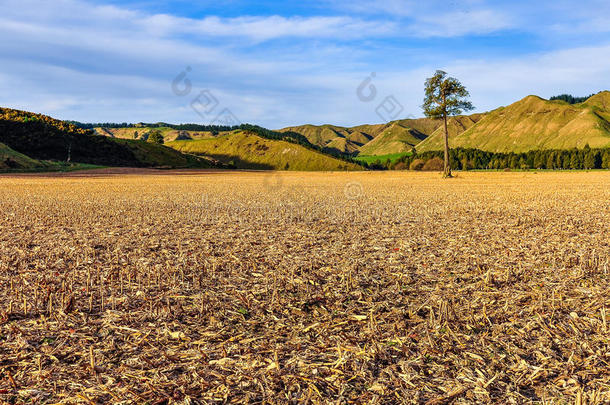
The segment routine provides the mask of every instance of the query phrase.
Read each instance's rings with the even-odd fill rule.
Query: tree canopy
[[[159,130],[154,130],[152,131],[151,131],[148,137],[148,142],[151,142],[159,144],[163,144],[164,142],[164,138],[162,134]]]
[[[563,94],[555,96],[554,96],[549,99],[550,100],[561,100],[566,102],[570,104],[576,104],[584,102],[590,98],[591,97],[595,95],[596,94],[592,94],[586,97],[575,97],[571,95],[567,94]]]
[[[441,119],[450,116],[459,115],[466,111],[474,109],[473,104],[465,99],[471,95],[458,79],[447,77],[447,73],[441,70],[437,70],[434,76],[426,80],[425,89],[425,97],[423,107],[424,113],[428,118]]]
[[[452,116],[462,114],[462,112],[474,109],[472,103],[467,100],[469,93],[459,80],[447,76],[447,73],[441,70],[437,70],[434,75],[426,80],[425,85],[425,98],[422,106],[424,113],[428,118],[441,119],[444,121],[444,178],[452,177],[451,170],[451,164],[449,155],[448,126],[447,122],[448,116]]]

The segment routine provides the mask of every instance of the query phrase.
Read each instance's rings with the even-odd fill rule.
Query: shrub
[[[156,130],[153,130],[149,135],[147,141],[150,142],[159,144],[163,144],[164,142],[164,138],[160,131]]]
[[[394,169],[395,170],[407,170],[407,164],[404,162],[399,162],[395,164]]]
[[[422,170],[425,171],[443,171],[444,169],[444,161],[438,157],[434,157],[426,162],[423,166]]]
[[[410,165],[409,169],[411,170],[420,171],[422,170],[425,163],[423,160],[419,159],[415,159]]]

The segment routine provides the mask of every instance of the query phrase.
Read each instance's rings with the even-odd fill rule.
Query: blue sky
[[[389,0],[377,3],[363,0],[263,1],[202,1],[0,0],[0,105],[48,114],[58,118],[94,122],[177,122],[218,123],[226,119],[274,128],[307,123],[349,125],[380,122],[393,118],[420,116],[424,80],[439,68],[460,79],[470,91],[477,111],[486,111],[533,94],[545,97],[565,92],[580,96],[610,88],[610,2],[598,0],[568,1],[433,1]],[[359,87],[369,94],[374,85],[375,97],[358,97]],[[391,96],[394,103],[391,111],[381,108]],[[171,87],[176,78],[178,91]]]

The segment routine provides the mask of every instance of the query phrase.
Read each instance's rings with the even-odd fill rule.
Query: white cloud
[[[326,0],[330,5],[341,10],[347,10],[358,13],[365,14],[388,14],[399,17],[412,16],[416,14],[418,9],[418,2],[413,0],[390,0],[380,1],[358,0]]]
[[[338,9],[348,10],[365,15],[382,15],[388,18],[401,21],[404,29],[410,36],[423,37],[455,37],[476,34],[485,34],[519,26],[520,22],[516,20],[510,10],[504,7],[491,8],[482,1],[474,0],[449,1],[443,0],[436,0],[421,2],[410,0],[391,0],[380,2],[373,2],[362,0],[354,0],[346,1],[330,1]]]
[[[415,25],[410,28],[414,35],[424,37],[458,37],[473,34],[485,34],[494,32],[513,27],[514,25],[510,18],[506,15],[492,10],[488,10],[463,11],[459,11],[429,16],[419,19]]]
[[[538,95],[545,98],[562,93],[569,93],[579,96],[585,96],[601,90],[610,90],[610,59],[599,56],[610,54],[610,44],[591,47],[582,47],[544,53],[526,55],[516,58],[492,61],[478,60],[467,60],[455,62],[444,67],[450,74],[459,77],[469,89],[479,111],[489,110],[512,103],[530,94]]]
[[[83,0],[1,0],[4,6],[0,21],[0,104],[50,114],[60,118],[87,121],[134,121],[205,122],[191,110],[190,102],[200,90],[210,89],[223,107],[231,109],[239,119],[273,128],[306,123],[351,125],[379,122],[375,109],[385,96],[394,95],[404,107],[404,115],[420,115],[424,78],[440,66],[462,80],[470,90],[476,106],[483,110],[510,103],[530,93],[546,96],[560,92],[587,94],[609,86],[610,63],[606,57],[610,46],[604,45],[493,59],[475,59],[455,61],[443,55],[428,57],[429,50],[423,46],[410,48],[408,37],[419,23],[418,35],[428,37],[437,35],[454,36],[493,31],[513,24],[512,14],[483,8],[477,3],[469,3],[470,11],[450,9],[432,14],[422,13],[415,20],[409,16],[416,3],[393,1],[384,5],[400,11],[405,19],[369,19],[365,16],[299,17],[278,16],[192,19],[160,14],[152,14],[111,6],[95,6]],[[170,81],[187,66],[193,67],[189,77],[193,84],[193,93],[181,98],[171,93]],[[378,72],[374,83],[378,90],[378,100],[364,104],[356,96],[356,87],[373,71]],[[381,49],[391,39],[397,40],[391,47]],[[408,59],[395,53],[408,51]],[[341,41],[362,38],[368,41]]]
[[[212,36],[240,36],[249,38],[259,41],[285,37],[318,38],[333,38],[350,39],[386,35],[395,31],[395,23],[367,21],[344,16],[336,17],[292,17],[272,16],[270,17],[244,17],[225,19],[217,17],[208,17],[198,21],[191,21],[192,27],[187,30],[191,32]]]
[[[348,16],[338,16],[286,17],[277,15],[271,16],[244,16],[233,18],[223,18],[216,16],[209,16],[199,19],[179,17],[165,14],[149,14],[123,9],[113,6],[97,6],[78,0],[54,0],[53,4],[37,0],[6,0],[2,16],[4,23],[27,21],[32,23],[23,24],[22,29],[32,29],[41,24],[53,24],[62,23],[65,27],[74,26],[84,28],[89,26],[107,29],[112,32],[130,33],[139,32],[155,38],[190,35],[213,37],[239,37],[259,41],[290,37],[311,38],[352,39],[386,35],[395,32],[396,24],[383,20],[365,20]],[[39,12],[32,13],[33,9]]]

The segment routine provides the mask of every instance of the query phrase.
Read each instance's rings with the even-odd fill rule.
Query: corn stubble
[[[11,403],[314,403],[606,403],[610,401],[609,292],[609,173],[532,174],[516,173],[465,173],[445,182],[436,174],[391,173],[290,174],[226,173],[195,175],[81,177],[0,177],[0,401]],[[361,183],[363,195],[346,198],[345,185]]]

